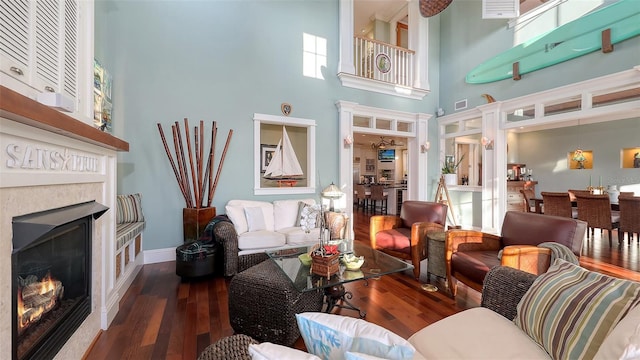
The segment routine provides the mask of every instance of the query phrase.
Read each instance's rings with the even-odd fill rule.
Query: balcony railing
[[[414,67],[414,51],[379,41],[358,36],[354,36],[354,50],[355,58],[354,63],[357,76],[381,81],[407,87],[412,87],[413,83]]]

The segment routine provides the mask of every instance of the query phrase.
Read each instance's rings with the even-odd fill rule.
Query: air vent
[[[515,18],[519,16],[519,12],[520,0],[482,0],[482,19],[506,19]]]
[[[462,110],[467,108],[467,99],[463,99],[463,100],[456,101],[454,105],[454,109],[455,111]]]

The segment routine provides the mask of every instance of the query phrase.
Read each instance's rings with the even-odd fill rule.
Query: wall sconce
[[[421,145],[421,152],[424,153],[428,152],[430,148],[430,143],[431,142],[427,141],[425,143]]]
[[[346,146],[350,146],[353,142],[353,137],[349,135],[350,136],[347,136],[343,139],[345,147]]]
[[[481,139],[481,143],[485,148],[487,150],[493,150],[494,142],[494,140],[491,140],[486,137],[482,137]]]

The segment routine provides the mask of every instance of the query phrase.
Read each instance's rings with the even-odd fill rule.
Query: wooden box
[[[322,256],[322,255],[311,253],[312,260],[311,271],[312,273],[320,276],[324,276],[328,278],[339,271],[339,255],[338,253],[331,255]]]
[[[210,220],[216,216],[216,207],[208,207],[206,208],[183,208],[183,231],[184,243],[186,243],[198,240],[204,231]]]

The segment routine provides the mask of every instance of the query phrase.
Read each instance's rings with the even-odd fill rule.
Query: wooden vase
[[[184,242],[191,242],[199,239],[211,219],[216,216],[216,207],[207,207],[205,208],[183,208],[183,232]]]

